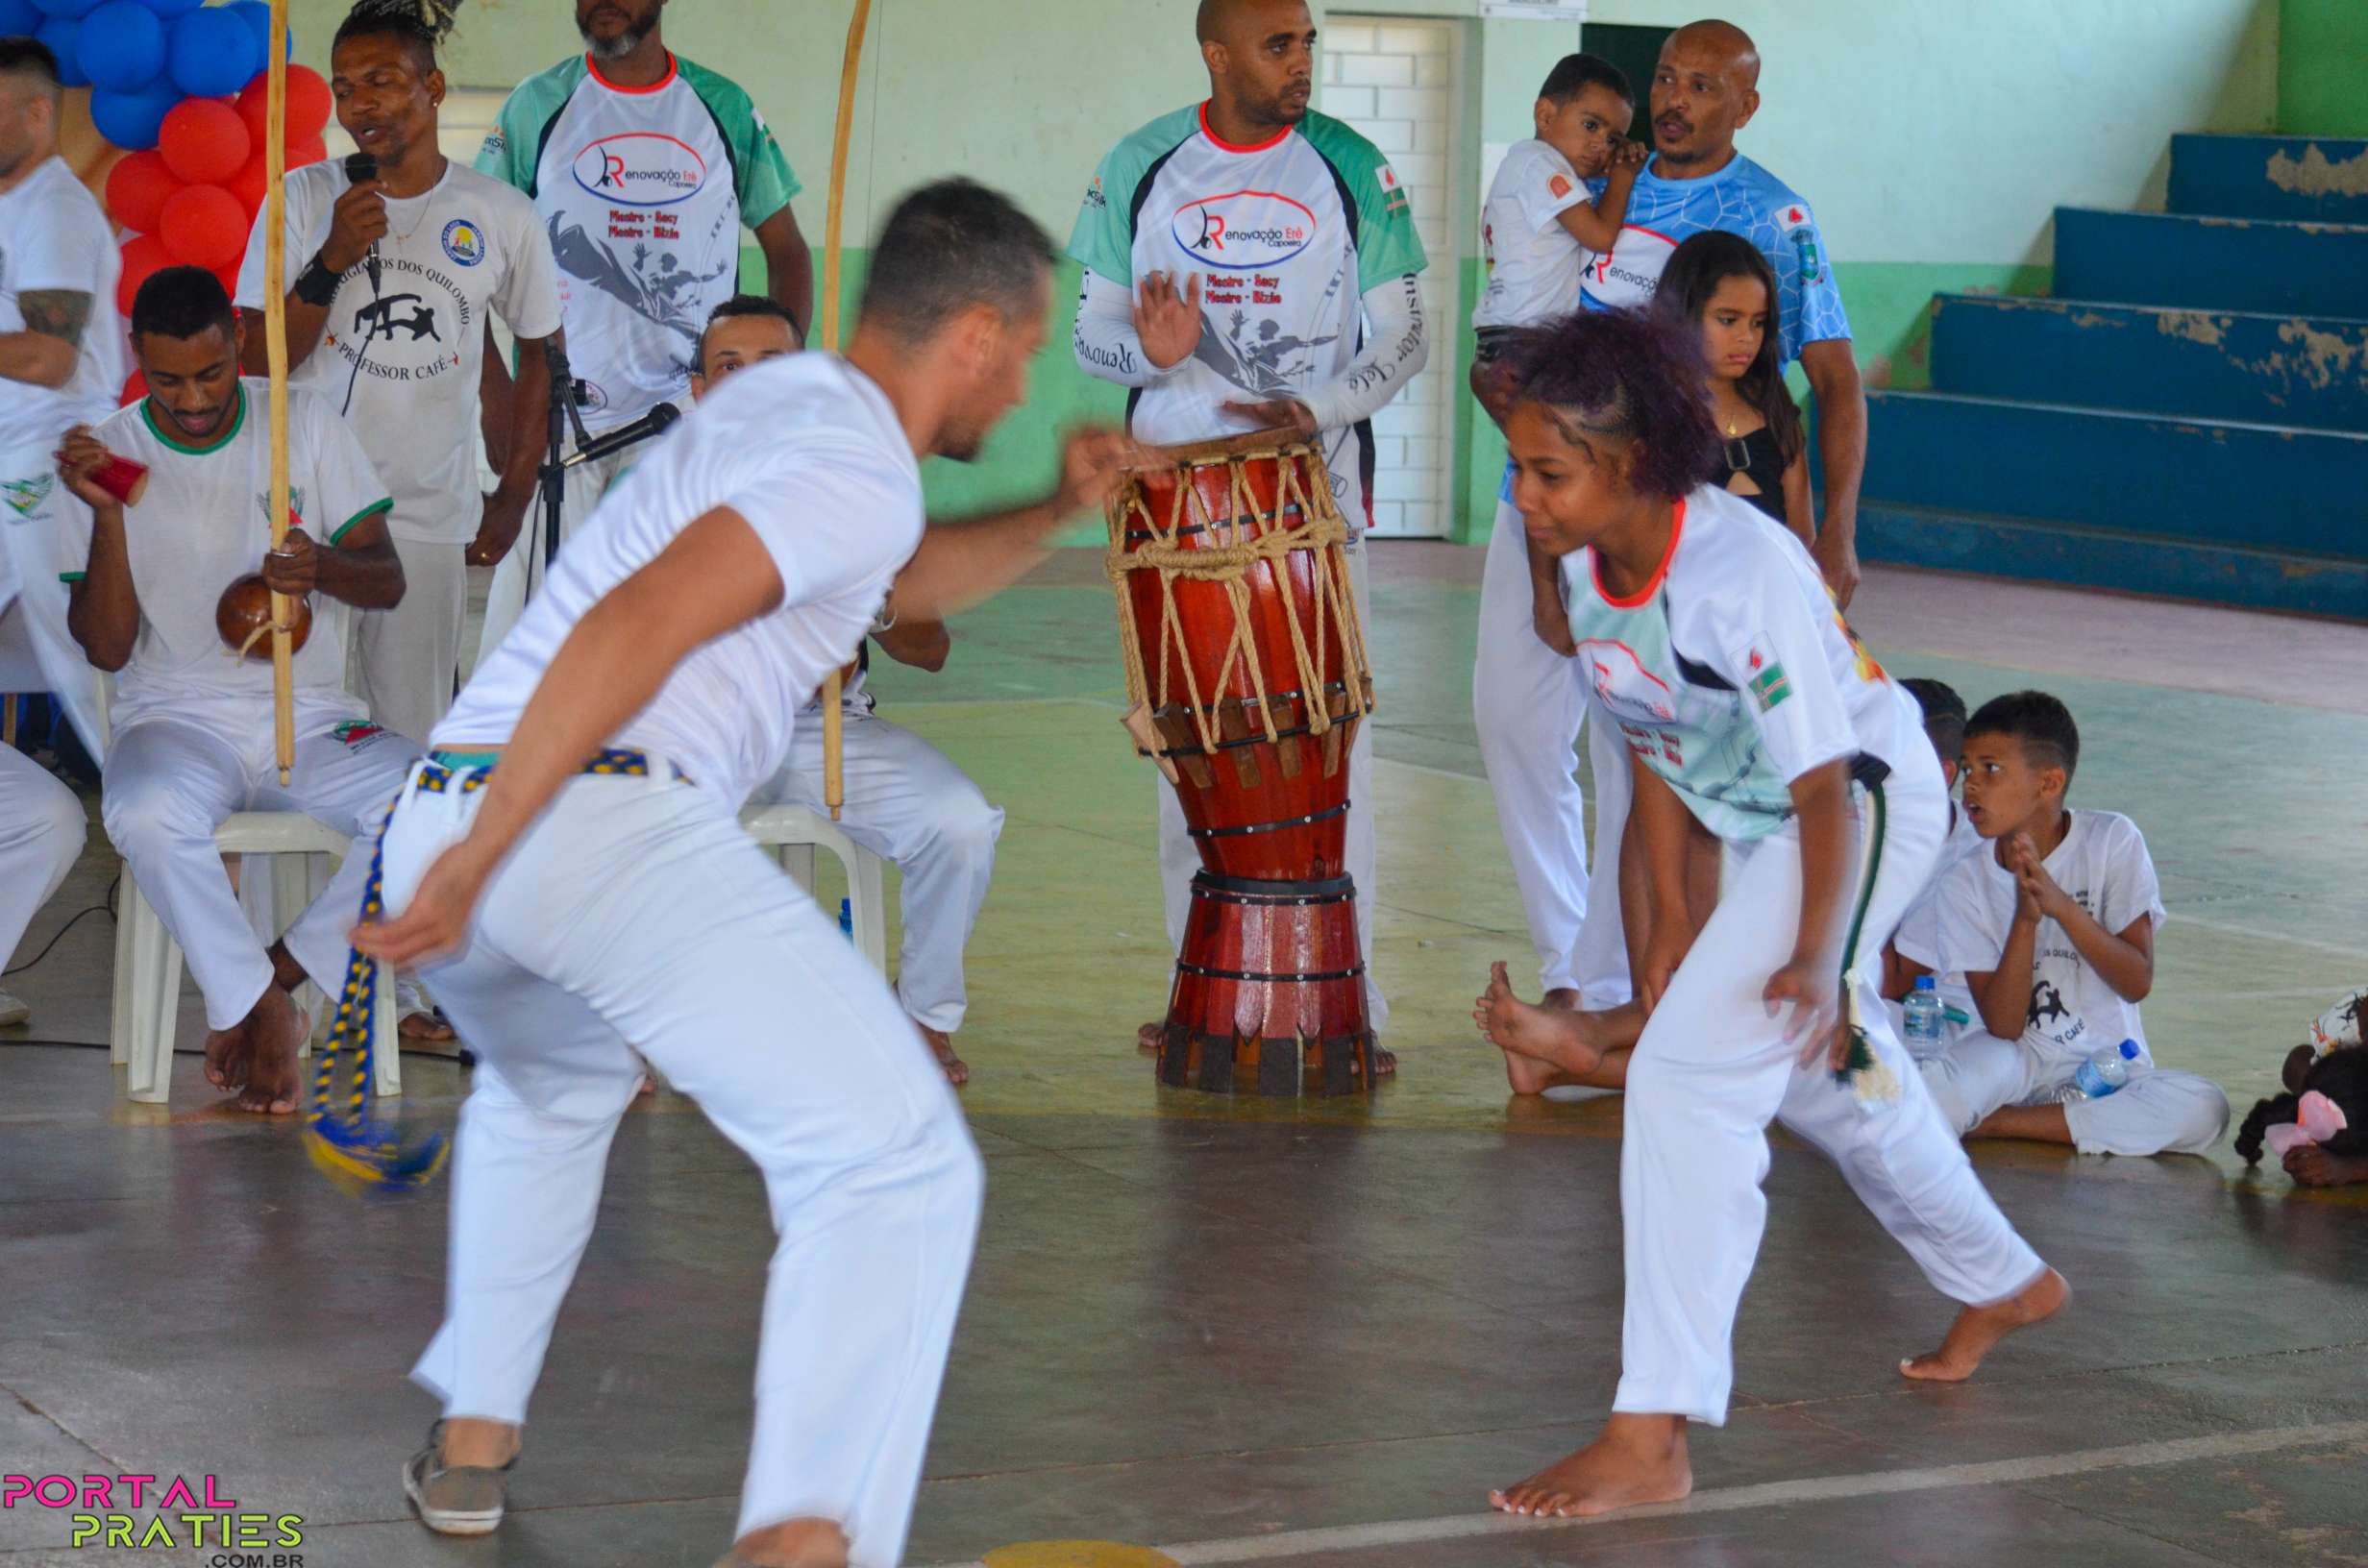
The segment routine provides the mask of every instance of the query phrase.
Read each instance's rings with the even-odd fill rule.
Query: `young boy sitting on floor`
[[[1959,862],[1939,884],[1938,967],[1962,975],[1986,1034],[1969,1033],[1921,1070],[1944,1115],[1965,1136],[2017,1138],[2071,1144],[2084,1153],[2207,1152],[2223,1137],[2231,1112],[2224,1092],[2207,1078],[2152,1067],[2137,1007],[2153,988],[2156,931],[2165,918],[2152,861],[2137,826],[2117,813],[2068,809],[2063,801],[2078,762],[2078,728],[2061,701],[2041,692],[2021,692],[1995,698],[1971,717],[1964,737],[1962,815],[1991,849]],[[2082,1063],[2127,1041],[2139,1049],[2126,1087],[2101,1098],[2063,1097]]]

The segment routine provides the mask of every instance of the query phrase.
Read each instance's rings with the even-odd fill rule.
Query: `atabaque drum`
[[[1289,434],[1267,433],[1170,450],[1171,466],[1135,473],[1111,504],[1108,568],[1118,599],[1131,706],[1125,721],[1141,753],[1152,758],[1171,780],[1201,862],[1157,1055],[1161,1081],[1219,1092],[1346,1093],[1371,1086],[1373,1043],[1345,845],[1349,747],[1373,703],[1370,667],[1344,552],[1349,537],[1319,451]]]

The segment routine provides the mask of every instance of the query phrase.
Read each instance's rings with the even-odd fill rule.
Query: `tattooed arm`
[[[18,295],[18,306],[26,324],[24,330],[0,334],[0,378],[54,388],[62,387],[72,378],[79,358],[81,342],[91,314],[92,295],[83,291],[46,289],[26,291]]]

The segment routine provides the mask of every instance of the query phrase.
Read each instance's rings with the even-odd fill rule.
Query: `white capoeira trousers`
[[[1626,1282],[1622,1376],[1614,1409],[1723,1424],[1733,1383],[1732,1326],[1764,1230],[1768,1123],[1778,1117],[1835,1162],[1856,1193],[1941,1292],[1964,1304],[1984,1304],[2010,1298],[2037,1279],[2044,1266],[1989,1199],[1893,1032],[1876,989],[1882,946],[1931,873],[1947,821],[1936,766],[1924,766],[1885,785],[1888,821],[1860,936],[1851,988],[1872,1050],[1900,1082],[1896,1097],[1871,1106],[1836,1081],[1823,1060],[1805,1068],[1782,1033],[1790,1009],[1772,1018],[1761,995],[1769,975],[1789,960],[1797,935],[1801,881],[1799,840],[1792,824],[1758,843],[1730,846],[1720,900],[1647,1024],[1628,1069],[1621,1175]],[[1872,827],[1871,796],[1856,790],[1862,836]],[[1865,878],[1854,875],[1848,894],[1855,905]]]
[[[468,591],[465,545],[395,538],[391,541],[405,572],[405,592],[398,605],[353,614],[352,690],[365,701],[374,722],[407,736],[429,736],[452,705],[461,654]]]
[[[107,830],[141,893],[180,945],[205,1000],[209,1028],[229,1029],[244,1018],[273,981],[273,968],[228,876],[212,835],[228,817],[241,811],[300,812],[360,843],[323,894],[284,933],[289,951],[329,997],[340,994],[347,968],[348,939],[367,878],[368,845],[421,748],[400,734],[382,729],[340,740],[335,722],[299,715],[291,781],[284,789],[278,780],[269,704],[241,704],[231,714],[190,713],[140,718],[115,732],[104,774],[102,812]]]
[[[2219,1085],[2194,1074],[2134,1065],[2127,1086],[2103,1099],[2074,1101],[2064,1106],[2068,1129],[2080,1153],[2146,1156],[2166,1153],[2208,1154],[2221,1143],[2232,1111]],[[1945,1119],[1961,1137],[2001,1108],[2047,1103],[2072,1082],[2083,1058],[2050,1058],[2024,1042],[2004,1041],[1977,1030],[1962,1035],[1938,1056],[1920,1064],[1924,1082]]]
[[[968,1007],[963,953],[990,887],[995,849],[1005,816],[953,762],[922,737],[858,709],[845,714],[843,758],[846,800],[838,826],[856,844],[897,865],[901,875],[902,932],[897,992],[909,1017],[924,1026],[950,1034],[960,1028]],[[789,761],[758,796],[769,803],[799,805],[825,815],[822,718],[817,710],[798,718]]]
[[[1587,689],[1576,662],[1541,642],[1534,628],[1526,538],[1519,510],[1501,498],[1484,569],[1473,687],[1473,716],[1485,771],[1539,966],[1542,990],[1577,990],[1590,1010],[1617,1006],[1630,996],[1629,968],[1617,894],[1618,837],[1625,823],[1630,764],[1614,723],[1600,717],[1589,725]],[[1583,732],[1588,737],[1596,791],[1595,871],[1591,885],[1584,795],[1575,773],[1574,748]]]
[[[733,812],[685,783],[624,777],[579,779],[567,786],[485,888],[465,951],[422,972],[481,1063],[456,1136],[446,1320],[413,1371],[452,1416],[524,1423],[557,1312],[593,1231],[608,1144],[649,1061],[760,1168],[777,1238],[765,1289],[753,1443],[739,1519],[740,1533],[797,1518],[832,1519],[851,1536],[853,1564],[883,1568],[900,1560],[981,1210],[983,1168],[952,1093],[882,979],[740,827]],[[482,796],[411,791],[394,813],[384,841],[385,900],[399,914],[437,854],[463,836]]]
[[[1377,1036],[1388,1030],[1388,1004],[1380,982],[1375,942],[1377,839],[1373,771],[1373,726],[1369,718],[1359,724],[1347,760],[1349,805],[1345,820],[1345,860],[1356,890],[1356,917],[1363,958],[1369,1026]],[[1180,951],[1190,909],[1190,883],[1203,864],[1173,788],[1155,772],[1164,917],[1171,946]],[[1367,551],[1360,540],[1345,551],[1352,595],[1369,649],[1378,638],[1372,613]]]
[[[517,542],[494,568],[476,661],[480,665],[498,648],[522,612],[531,594],[541,592],[546,576],[543,538],[545,512],[540,493],[529,509]],[[562,549],[595,509],[604,493],[646,448],[637,447],[567,469],[563,481],[560,543]],[[533,436],[539,443],[545,439],[539,426]]]
[[[35,914],[53,896],[74,865],[86,840],[87,819],[75,794],[13,747],[0,746],[0,968],[4,968]]]

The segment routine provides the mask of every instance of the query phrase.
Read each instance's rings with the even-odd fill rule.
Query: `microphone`
[[[357,151],[344,159],[344,170],[351,184],[356,185],[374,181],[379,177],[378,159],[368,152]],[[378,242],[373,240],[366,257],[367,272],[374,296],[380,295],[382,287],[382,264]]]
[[[610,430],[583,444],[580,451],[564,459],[561,468],[571,468],[604,457],[660,434],[681,418],[680,409],[669,403],[660,403],[637,420]]]

